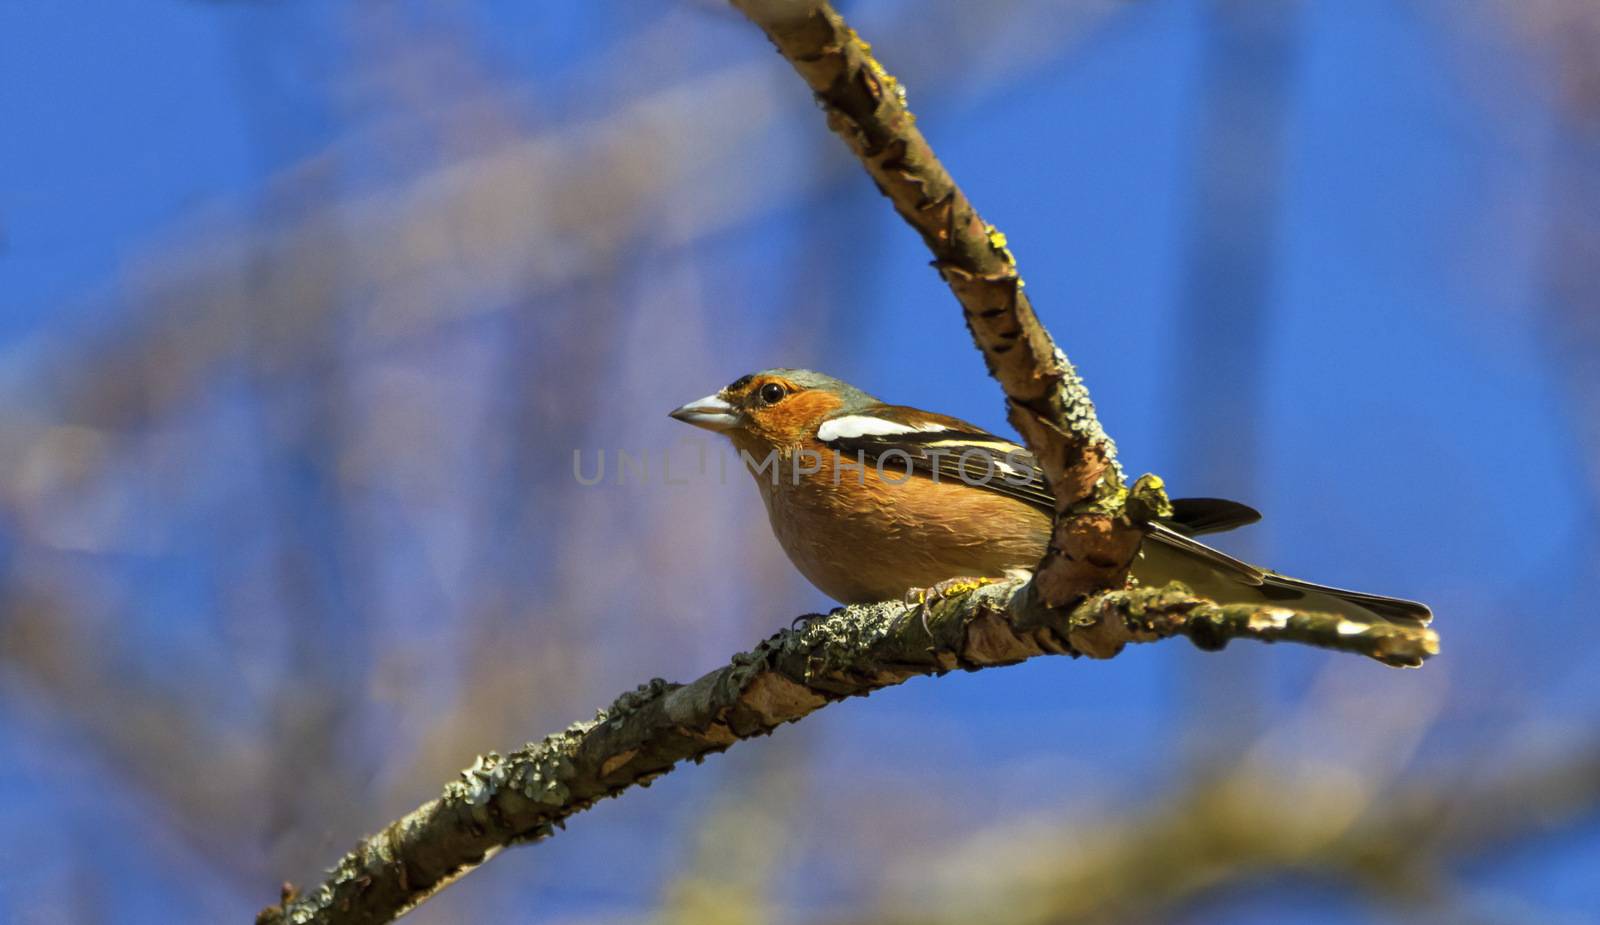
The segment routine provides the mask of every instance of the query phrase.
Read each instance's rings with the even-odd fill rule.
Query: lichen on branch
[[[811,89],[833,132],[843,139],[902,218],[920,235],[933,257],[933,264],[962,306],[965,322],[989,369],[1006,394],[1008,418],[1041,465],[1058,504],[1053,543],[1036,571],[1039,593],[1053,606],[1070,606],[1092,592],[1121,585],[1142,536],[1138,524],[1123,516],[1118,506],[1125,486],[1114,443],[1102,427],[1085,383],[1034,313],[1006,235],[983,219],[935,154],[909,109],[905,87],[872,55],[871,48],[827,3],[735,0],[734,4],[760,27]]]
[[[1115,467],[1115,446],[1101,427],[1086,387],[1035,315],[1005,235],[984,220],[932,150],[908,107],[906,88],[873,57],[870,46],[826,3],[782,3],[735,0],[735,4],[760,27],[805,81],[826,113],[828,125],[849,147],[904,220],[919,233],[934,258],[933,263],[961,303],[969,330],[1010,402],[1012,414],[1054,423],[1059,427],[1046,431],[1014,420],[1040,458],[1054,485],[1070,485],[1081,500],[1099,477],[1098,467]],[[1087,449],[1096,457],[1091,465],[1077,462]],[[1074,469],[1084,470],[1074,480],[1063,478]]]
[[[1418,664],[1437,649],[1432,631],[1247,605],[1215,605],[1177,585],[1106,592],[1067,612],[1042,606],[1030,585],[1012,579],[934,604],[923,621],[915,608],[898,602],[846,607],[775,635],[687,686],[655,680],[621,696],[593,718],[507,754],[483,754],[436,798],[364,841],[338,862],[326,882],[305,895],[292,895],[261,913],[257,923],[386,923],[505,847],[544,839],[594,802],[655,779],[686,759],[695,761],[810,714],[829,703],[900,683],[912,677],[1004,666],[1049,653],[1110,658],[1126,645],[1185,635],[1202,648],[1215,649],[1234,639],[1301,643],[1363,654],[1391,665]]]

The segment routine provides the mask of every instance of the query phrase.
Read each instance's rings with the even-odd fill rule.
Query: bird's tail
[[[1429,607],[1417,602],[1321,585],[1285,576],[1246,563],[1161,524],[1153,524],[1133,568],[1133,575],[1146,585],[1180,581],[1202,596],[1219,603],[1269,603],[1296,610],[1332,613],[1364,622],[1383,622],[1411,626],[1424,626],[1433,618]]]

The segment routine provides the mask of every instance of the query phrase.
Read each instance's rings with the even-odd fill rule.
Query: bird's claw
[[[918,614],[923,629],[931,638],[932,634],[928,621],[928,617],[931,607],[928,599],[931,589],[917,588],[912,588],[907,590],[903,600],[904,604]]]
[[[790,629],[793,631],[802,631],[809,628],[813,623],[819,620],[825,619],[830,614],[808,613],[796,617],[791,623]]]
[[[931,637],[933,635],[928,620],[933,606],[950,597],[969,592],[1003,580],[989,577],[958,577],[941,581],[928,588],[912,588],[907,591],[903,599],[904,604],[918,613],[923,630]]]

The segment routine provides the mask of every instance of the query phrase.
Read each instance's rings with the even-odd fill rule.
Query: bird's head
[[[830,416],[878,403],[871,396],[835,378],[808,370],[775,368],[743,376],[717,392],[673,410],[669,416],[698,427],[727,435],[739,449],[761,454],[774,449],[782,451],[811,442],[822,422]]]

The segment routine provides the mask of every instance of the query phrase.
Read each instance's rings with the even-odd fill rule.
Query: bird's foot
[[[792,621],[790,629],[794,631],[803,631],[807,629],[815,622],[825,619],[833,614],[838,612],[838,607],[836,609],[827,614],[814,613],[804,614],[797,617]]]
[[[941,581],[928,588],[911,588],[906,592],[904,603],[918,613],[924,631],[932,635],[928,620],[932,607],[946,599],[1006,580],[1002,578],[982,577],[957,577]]]

